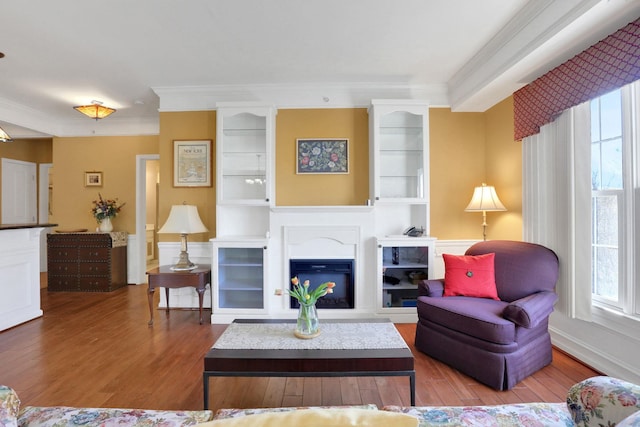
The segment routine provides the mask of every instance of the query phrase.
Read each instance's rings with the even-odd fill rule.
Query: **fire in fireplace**
[[[326,309],[354,309],[354,259],[290,259],[290,271],[291,277],[298,277],[301,283],[309,279],[311,289],[325,282],[331,281],[337,283],[332,294],[329,294],[317,300],[316,307]],[[292,296],[290,304],[291,308],[298,308],[300,303]]]

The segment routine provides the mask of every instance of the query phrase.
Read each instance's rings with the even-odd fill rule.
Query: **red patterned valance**
[[[617,31],[514,93],[514,136],[516,141],[539,132],[540,126],[552,122],[562,111],[615,89],[640,79],[640,18]]]

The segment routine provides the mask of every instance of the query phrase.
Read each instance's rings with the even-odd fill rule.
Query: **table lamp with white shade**
[[[486,212],[491,211],[505,211],[507,210],[498,197],[494,186],[487,186],[484,182],[481,186],[475,187],[471,201],[465,209],[466,212],[482,212],[483,216],[483,240],[486,240],[486,229],[487,225],[486,218]]]
[[[158,233],[171,233],[180,234],[181,238],[181,250],[178,263],[172,266],[171,269],[176,271],[193,270],[198,266],[189,260],[187,246],[187,235],[190,234],[207,232],[208,230],[201,220],[198,213],[197,206],[193,205],[187,205],[186,202],[181,205],[173,205],[167,220]]]

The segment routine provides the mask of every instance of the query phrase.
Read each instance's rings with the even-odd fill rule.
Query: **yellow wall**
[[[513,98],[509,97],[484,113],[486,124],[486,146],[485,150],[486,162],[486,174],[487,184],[495,186],[497,194],[507,209],[507,212],[493,212],[487,213],[487,232],[488,238],[518,240],[522,240],[522,147],[521,142],[513,140],[514,131],[513,122]]]
[[[430,112],[430,174],[431,234],[439,239],[471,239],[482,238],[481,215],[464,211],[472,196],[474,187],[480,185],[485,178],[485,130],[484,115],[480,113],[453,113],[447,108],[432,108]]]
[[[212,177],[213,186],[200,188],[173,188],[173,140],[212,140],[212,165],[215,169],[215,137],[216,115],[213,111],[160,113],[160,136],[130,137],[56,138],[53,143],[54,183],[54,220],[63,228],[95,228],[96,224],[89,212],[99,190],[105,197],[116,197],[127,204],[114,222],[115,229],[135,233],[135,154],[160,154],[160,179],[158,201],[158,226],[165,223],[172,205],[186,202],[198,206],[199,214],[210,232],[189,236],[190,241],[206,241],[215,235],[215,170]],[[521,239],[521,144],[513,141],[513,124],[512,99],[508,98],[485,113],[454,113],[445,107],[430,109],[431,235],[443,240],[482,239],[482,214],[463,212],[475,187],[483,182],[494,185],[508,212],[488,212],[488,238]],[[276,202],[279,206],[312,205],[363,205],[369,197],[368,115],[366,109],[344,109],[279,110],[276,119]],[[345,175],[295,175],[295,143],[297,138],[326,138],[349,138],[350,172]],[[104,186],[100,188],[84,187],[84,171],[96,170],[104,172]],[[159,235],[161,241],[178,241],[178,235]]]
[[[70,229],[85,228],[91,231],[96,230],[97,224],[91,213],[92,201],[98,199],[98,193],[102,194],[103,198],[118,199],[118,203],[126,203],[121,212],[113,221],[114,230],[135,233],[136,191],[135,181],[136,169],[136,154],[156,154],[158,150],[158,136],[130,136],[128,137],[87,137],[53,138],[52,176],[53,180],[53,214],[50,218],[51,222],[59,224],[58,229]],[[103,173],[103,187],[84,187],[85,171],[99,171]]]
[[[366,109],[308,109],[306,110],[278,110],[276,124],[276,205],[281,206],[365,205],[369,195],[368,115]],[[296,138],[347,138],[349,142],[349,174],[296,174]]]
[[[160,164],[159,207],[158,222],[160,227],[166,222],[172,205],[186,203],[192,205],[196,205],[201,219],[210,232],[189,235],[189,241],[206,241],[215,236],[215,206],[216,202],[215,181],[215,149],[216,115],[214,111],[202,111],[200,112],[172,112],[160,113],[160,129],[159,144]],[[212,140],[211,150],[212,172],[212,187],[185,188],[173,186],[173,140]],[[159,234],[159,241],[179,241],[179,235],[173,235]]]
[[[44,138],[40,139],[17,139],[9,143],[0,143],[0,158],[4,158],[40,164],[52,163],[52,142],[51,138]],[[0,189],[1,187],[1,162],[0,164]],[[1,210],[1,196],[0,198],[0,212]],[[0,223],[2,223],[2,218],[0,218]],[[39,169],[36,173],[39,174]]]

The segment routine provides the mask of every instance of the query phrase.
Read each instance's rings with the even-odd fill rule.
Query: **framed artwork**
[[[85,172],[85,187],[102,187],[103,183],[103,173],[101,172],[91,171],[93,172]]]
[[[342,138],[318,138],[314,139],[296,139],[296,174],[349,174],[349,158],[348,143],[348,139]]]
[[[174,140],[173,187],[208,187],[212,185],[211,180],[211,140]]]

